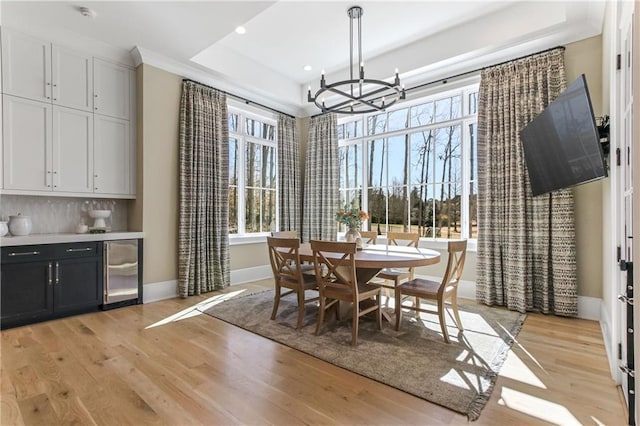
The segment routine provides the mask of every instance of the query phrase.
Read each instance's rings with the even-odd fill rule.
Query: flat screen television
[[[607,176],[607,169],[584,73],[567,88],[537,116],[521,130],[520,135],[532,191],[534,196],[602,178]]]

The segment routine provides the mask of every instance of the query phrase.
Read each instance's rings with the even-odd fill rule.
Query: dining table
[[[373,279],[382,269],[391,268],[405,268],[425,266],[436,264],[440,261],[440,254],[438,251],[429,249],[381,244],[369,244],[358,250],[354,257],[356,269],[356,278],[359,283],[366,283]],[[300,260],[313,263],[313,252],[309,243],[304,243],[300,245],[299,252]],[[383,319],[393,322],[392,314],[393,310],[382,310]],[[343,255],[339,253],[323,253],[329,258],[333,257],[339,259]]]
[[[359,283],[364,283],[368,282],[383,269],[388,268],[405,268],[425,266],[436,264],[440,261],[440,253],[435,250],[422,248],[398,246],[381,244],[365,245],[362,250],[358,250],[355,255],[356,277]],[[299,252],[300,260],[313,263],[313,253],[309,243],[304,243],[300,245]],[[340,258],[342,254],[336,253],[334,258]],[[325,254],[326,256],[331,257],[331,254]]]

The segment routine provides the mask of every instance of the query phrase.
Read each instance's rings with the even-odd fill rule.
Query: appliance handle
[[[7,255],[12,257],[15,256],[25,256],[34,255],[38,255],[41,253],[38,251],[34,251],[30,252],[11,252]]]
[[[90,247],[86,247],[87,248],[78,249],[76,249],[70,248],[65,251],[69,253],[76,252],[86,252],[94,250]]]
[[[108,275],[109,263],[109,252],[110,244],[105,241],[103,251],[103,303],[106,304],[108,299],[109,283]]]

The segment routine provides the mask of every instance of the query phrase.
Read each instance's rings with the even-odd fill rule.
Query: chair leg
[[[274,304],[271,317],[271,320],[274,320],[276,316],[278,308],[281,295],[281,289],[280,284],[276,283],[275,293]]]
[[[451,298],[451,303],[455,318],[457,327],[460,331],[464,331],[464,329],[459,315],[457,303],[457,295],[453,294]]]
[[[298,304],[298,316],[297,321],[296,330],[299,330],[301,327],[304,314],[305,303],[304,300],[305,299],[304,288],[298,290],[297,294]]]
[[[419,318],[420,316],[420,308],[421,310],[420,302],[420,298],[417,296],[415,296],[415,305],[414,305],[416,310],[415,311],[416,318]]]
[[[395,293],[395,309],[396,319],[395,330],[397,331],[399,330],[402,319],[402,297],[399,289],[396,286]]]
[[[354,304],[353,308],[352,327],[352,346],[356,346],[357,344],[358,331],[359,317],[359,305],[358,301],[355,301]]]
[[[325,309],[325,298],[321,296],[320,295],[319,302],[318,321],[317,323],[316,330],[315,334],[318,335],[321,329],[323,321],[324,321]]]
[[[446,343],[450,343],[450,340],[448,334],[446,323],[446,318],[445,314],[446,312],[445,305],[443,300],[438,300],[438,315],[441,328],[443,334],[444,340]]]
[[[378,294],[377,298],[376,296],[377,307],[376,314],[378,331],[382,329],[382,317],[381,294]]]

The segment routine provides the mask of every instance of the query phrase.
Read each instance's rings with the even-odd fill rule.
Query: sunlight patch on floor
[[[511,350],[510,350],[507,355],[506,359],[499,373],[499,376],[505,377],[510,379],[543,389],[548,389],[544,384],[528,366]]]
[[[202,301],[188,308],[167,317],[157,322],[146,327],[145,329],[148,329],[193,317],[201,314],[208,309],[218,304],[235,297],[247,291],[245,288],[241,290],[233,291],[227,293],[217,294],[217,295]]]
[[[454,369],[450,369],[448,373],[441,377],[440,380],[445,383],[467,390],[470,390],[469,379],[473,379],[477,380],[477,378],[472,375],[468,378],[463,377],[458,370]],[[474,389],[477,391],[479,389]]]
[[[574,415],[565,407],[559,404],[546,400],[503,386],[500,398],[498,404],[520,412],[530,416],[553,424],[570,425],[582,425]]]

